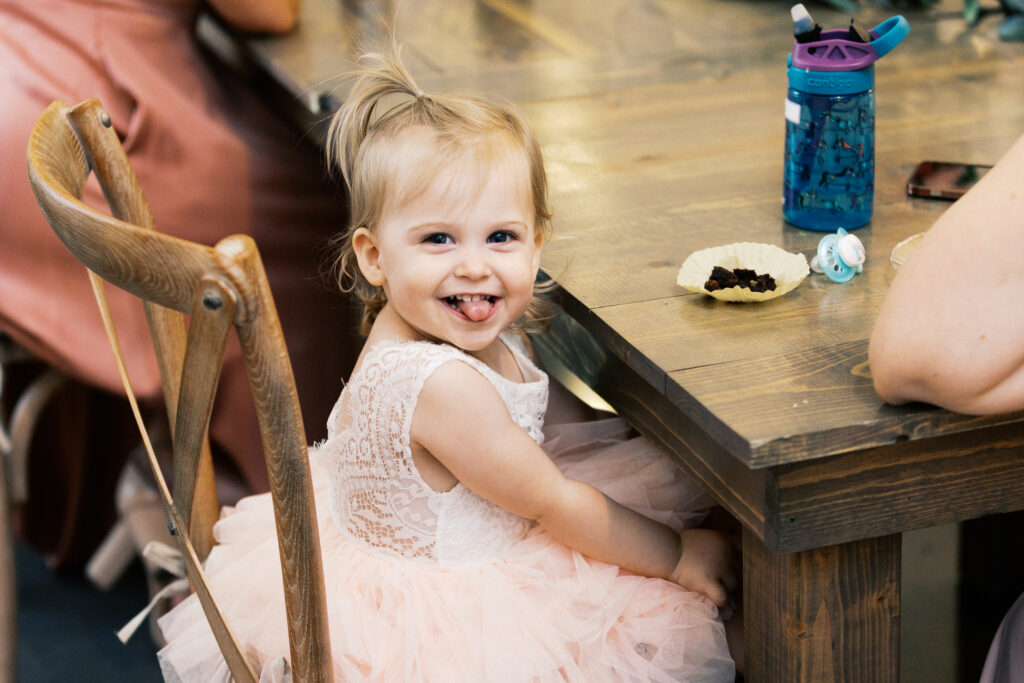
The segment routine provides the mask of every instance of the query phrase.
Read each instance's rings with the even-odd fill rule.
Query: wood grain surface
[[[744,562],[745,627],[748,669],[746,679],[760,681],[898,681],[900,596],[899,577],[901,547],[898,535],[786,554],[773,554],[745,533],[743,546]],[[748,600],[755,595],[771,596],[770,600]]]
[[[694,250],[737,241],[766,242],[812,257],[821,234],[787,225],[781,211],[786,56],[793,45],[788,7],[745,1],[647,2],[565,0],[545,3],[505,0],[407,3],[316,0],[304,3],[298,32],[289,37],[246,40],[244,57],[291,90],[293,100],[313,103],[296,122],[315,137],[348,91],[344,75],[361,49],[387,49],[393,36],[424,89],[476,93],[513,100],[539,132],[549,172],[556,237],[545,249],[543,267],[589,317],[588,330],[619,357],[752,467],[883,445],[897,438],[927,438],[979,425],[922,405],[894,411],[874,397],[867,374],[847,373],[865,361],[865,343],[892,275],[888,254],[900,240],[927,229],[948,204],[906,197],[904,185],[914,165],[925,158],[994,163],[1024,129],[1024,50],[997,39],[994,20],[967,28],[957,1],[945,0],[930,8],[901,7],[912,28],[909,37],[876,65],[876,190],[874,220],[857,233],[867,249],[866,272],[842,286],[814,273],[787,296],[759,305],[726,304],[684,291],[674,283],[680,264]],[[895,11],[866,3],[857,19],[872,27]],[[825,27],[846,25],[848,16],[815,5],[814,16]],[[983,424],[1021,420],[1015,415]],[[756,400],[756,411],[741,407]]]

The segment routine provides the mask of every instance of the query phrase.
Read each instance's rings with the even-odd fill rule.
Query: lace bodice
[[[418,397],[425,381],[438,368],[449,362],[463,362],[478,370],[498,391],[514,420],[539,444],[543,439],[542,429],[548,394],[548,377],[532,363],[513,338],[501,337],[514,354],[525,379],[522,383],[510,381],[478,360],[449,345],[426,342],[381,343],[369,351],[343,391],[328,421],[328,439],[318,447],[316,457],[327,464],[331,475],[329,503],[333,519],[340,529],[373,551],[445,567],[496,559],[528,530],[531,523],[491,503],[459,483],[448,492],[436,492],[426,484],[413,462],[410,446],[410,428]]]

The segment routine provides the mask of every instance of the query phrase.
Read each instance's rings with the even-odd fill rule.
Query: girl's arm
[[[551,535],[584,554],[646,576],[688,581],[687,588],[707,594],[716,603],[725,604],[725,591],[718,579],[704,579],[679,568],[681,558],[703,561],[709,539],[695,534],[692,549],[671,529],[610,500],[591,485],[564,477],[543,450],[512,420],[505,405],[493,386],[475,370],[462,362],[451,362],[436,370],[423,386],[413,418],[410,437],[440,461],[458,480],[478,494],[505,509],[540,523]]]
[[[290,31],[296,23],[301,0],[208,0],[209,4],[219,16],[234,28],[243,31],[251,32],[284,33]]]
[[[876,390],[890,404],[921,400],[963,413],[988,414],[1024,409],[1024,200],[1024,136],[988,174],[939,218],[895,277],[879,315],[870,342],[869,359]]]

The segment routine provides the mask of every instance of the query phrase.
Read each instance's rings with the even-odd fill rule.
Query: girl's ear
[[[352,246],[360,269],[366,279],[371,285],[380,286],[386,282],[386,277],[380,262],[380,251],[373,233],[363,225],[352,234]]]

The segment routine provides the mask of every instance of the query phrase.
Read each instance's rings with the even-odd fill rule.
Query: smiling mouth
[[[499,297],[479,294],[461,294],[441,298],[445,304],[465,318],[475,322],[486,320],[490,316]]]

